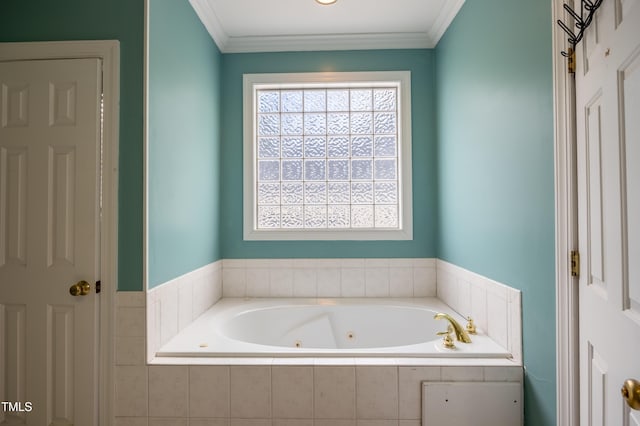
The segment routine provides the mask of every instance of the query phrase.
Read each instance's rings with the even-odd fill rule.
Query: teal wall
[[[148,223],[149,287],[153,287],[221,258],[219,229],[220,202],[220,137],[221,67],[222,55],[188,2],[172,0],[149,0],[149,95],[148,178],[149,192]]]
[[[523,299],[523,328],[525,375],[525,416],[527,426],[555,425],[555,320],[553,119],[551,9],[550,2],[502,0],[467,1],[436,49],[438,100],[438,204],[439,216],[438,257],[521,290]]]
[[[150,147],[150,285],[154,285],[220,258],[297,257],[437,257],[523,290],[526,425],[555,425],[555,388],[552,87],[550,2],[499,0],[468,1],[435,50],[413,50],[220,55],[185,0],[151,0]],[[242,73],[323,71],[392,70],[412,70],[414,241],[386,242],[242,242]],[[143,222],[143,121],[144,0],[66,0],[64,4],[43,0],[1,0],[0,5],[0,42],[97,39],[118,39],[121,44],[121,78],[119,188],[119,290],[142,290],[143,274],[142,242]]]
[[[436,253],[436,166],[434,60],[433,50],[391,50],[271,53],[249,54],[224,54],[223,59],[223,108],[222,115],[223,126],[222,169],[223,175],[222,198],[223,209],[222,214],[222,252],[224,258],[258,258],[413,257],[434,257]],[[346,71],[374,71],[411,70],[412,108],[413,213],[413,241],[282,241],[278,242],[260,241],[243,241],[242,214],[243,199],[242,195],[243,167],[242,77],[244,73]]]
[[[0,42],[115,39],[120,41],[121,64],[119,190],[118,280],[120,290],[141,290],[143,272],[143,123],[144,7],[144,0],[67,0],[60,2],[45,0],[1,0],[0,5]]]

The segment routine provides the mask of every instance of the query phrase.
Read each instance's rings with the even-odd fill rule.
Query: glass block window
[[[318,238],[323,231],[329,231],[331,239],[368,239],[378,231],[402,231],[407,217],[403,215],[403,187],[408,184],[402,180],[403,158],[407,149],[402,143],[403,129],[401,105],[401,84],[397,81],[371,81],[299,82],[252,84],[251,109],[245,104],[245,167],[247,167],[247,151],[250,151],[252,178],[244,186],[251,194],[249,207],[245,193],[245,211],[251,209],[251,222],[245,221],[245,228],[250,226],[253,233],[294,232],[310,232],[308,238]],[[251,121],[251,147],[247,146],[247,121]],[[350,231],[357,231],[350,237],[339,237]],[[361,237],[372,231],[367,238],[356,237],[359,230]]]

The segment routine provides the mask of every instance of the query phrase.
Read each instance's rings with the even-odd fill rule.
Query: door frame
[[[579,414],[580,410],[579,403],[579,364],[578,283],[576,278],[571,276],[570,267],[570,251],[578,249],[577,206],[575,78],[567,70],[567,58],[561,56],[561,52],[568,50],[567,36],[556,23],[560,19],[566,22],[570,18],[564,11],[563,6],[565,2],[572,4],[570,0],[551,0],[552,6],[553,73],[555,198],[556,302],[556,419],[558,425],[578,426],[580,422]]]
[[[120,93],[120,49],[118,40],[94,41],[30,42],[0,43],[0,61],[97,58],[102,60],[103,114],[102,220],[100,226],[100,249],[101,291],[99,299],[100,307],[98,384],[99,398],[98,405],[99,421],[101,425],[110,425],[113,418],[114,385],[113,374],[115,361],[114,342],[115,329],[114,318],[115,301],[117,288],[118,218],[119,103]]]

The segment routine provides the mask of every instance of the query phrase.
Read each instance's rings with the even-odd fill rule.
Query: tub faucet
[[[446,319],[452,326],[456,336],[457,340],[466,343],[471,343],[471,340],[468,334],[460,324],[452,317],[448,314],[444,313],[438,313],[433,317],[436,319]]]

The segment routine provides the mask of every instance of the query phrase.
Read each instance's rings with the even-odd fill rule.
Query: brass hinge
[[[580,255],[578,251],[574,250],[575,251],[571,251],[570,255],[571,265],[571,276],[575,277],[579,277],[580,271]]]
[[[95,285],[95,289],[96,293],[100,293],[101,291],[101,282],[102,281],[98,280]]]
[[[573,48],[569,48],[567,54],[568,52],[567,59],[567,69],[568,73],[573,74],[575,73],[576,63],[576,58],[575,51]]]

